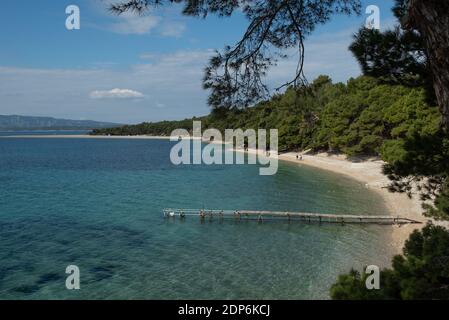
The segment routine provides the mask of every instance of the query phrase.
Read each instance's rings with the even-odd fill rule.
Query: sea
[[[349,272],[351,268],[362,271],[366,265],[388,266],[393,250],[390,244],[392,226],[362,225],[318,224],[303,222],[271,221],[201,220],[196,217],[188,217],[184,220],[163,218],[163,208],[201,208],[235,210],[268,210],[347,214],[387,214],[385,205],[378,194],[365,188],[363,184],[344,176],[294,163],[280,162],[277,175],[261,176],[257,165],[173,165],[168,154],[175,143],[165,140],[117,139],[7,138],[8,135],[61,134],[61,132],[0,132],[0,299],[329,299],[329,289],[340,274]],[[79,269],[80,288],[71,290],[66,287],[68,265]],[[85,132],[71,131],[62,134],[79,134]]]

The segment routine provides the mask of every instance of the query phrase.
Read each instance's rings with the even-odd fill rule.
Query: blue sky
[[[206,114],[210,111],[206,103],[207,92],[201,89],[202,71],[214,49],[221,49],[226,44],[234,44],[243,33],[248,22],[242,15],[238,14],[230,18],[219,18],[212,16],[204,20],[182,16],[178,5],[152,11],[142,18],[129,15],[119,17],[111,15],[107,10],[107,0],[44,0],[36,1],[28,0],[16,1],[3,1],[0,20],[0,114],[15,114],[77,119],[88,119],[126,123],[177,119]],[[306,41],[306,56],[305,69],[307,78],[312,79],[320,74],[328,74],[336,81],[346,81],[349,77],[359,75],[360,71],[356,62],[347,49],[352,35],[364,22],[367,14],[358,17],[336,16],[327,24],[318,28]],[[271,70],[266,82],[273,87],[290,79],[297,63],[293,55]],[[363,1],[364,7],[373,4],[380,7],[382,28],[391,26],[394,22],[391,12],[392,1],[388,0]],[[66,14],[64,9],[69,5],[77,5],[81,12],[81,29],[69,31],[65,27]]]

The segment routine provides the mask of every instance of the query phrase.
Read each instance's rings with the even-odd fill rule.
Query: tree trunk
[[[434,88],[442,116],[443,126],[449,130],[449,0],[409,0],[409,25],[420,32],[425,39],[429,63],[433,79]]]

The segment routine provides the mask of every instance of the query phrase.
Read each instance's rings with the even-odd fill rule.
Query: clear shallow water
[[[201,224],[195,217],[184,222],[163,220],[161,210],[166,207],[240,209],[291,210],[314,212],[378,214],[385,210],[380,198],[355,181],[323,171],[282,162],[276,176],[259,176],[257,166],[174,166],[169,161],[170,141],[155,140],[35,139],[2,139],[0,143],[0,298],[39,299],[118,299],[291,299],[328,298],[329,287],[340,273],[369,264],[386,265],[390,251],[386,241],[390,226],[353,226],[302,224],[218,221]],[[81,270],[81,291],[65,290],[65,267],[70,264],[76,264]]]

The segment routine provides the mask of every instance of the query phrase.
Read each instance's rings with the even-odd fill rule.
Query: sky
[[[229,19],[210,16],[205,19],[181,16],[181,6],[175,5],[156,9],[141,17],[132,15],[116,16],[110,14],[107,9],[111,0],[4,0],[0,14],[0,114],[43,116],[81,120],[85,119],[121,123],[139,123],[145,121],[173,120],[209,114],[211,108],[207,106],[207,92],[202,89],[203,70],[214,51],[238,42],[249,22],[239,11]],[[346,82],[349,78],[360,75],[360,68],[348,49],[353,34],[364,24],[368,14],[359,16],[334,16],[331,21],[319,27],[306,39],[305,74],[309,82],[321,74],[330,75],[335,82]],[[293,78],[296,67],[296,57],[290,53],[288,58],[271,69],[266,80],[271,89]],[[363,1],[363,6],[376,5],[380,8],[381,28],[386,29],[395,24],[391,11],[393,0]],[[80,7],[80,30],[66,30],[66,8],[69,4]]]

